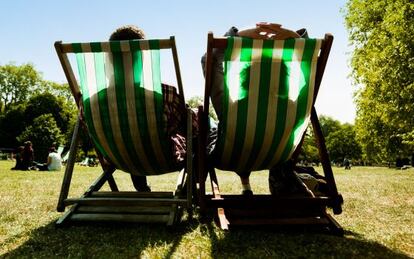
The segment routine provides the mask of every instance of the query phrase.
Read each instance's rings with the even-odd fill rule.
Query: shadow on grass
[[[12,251],[4,255],[5,258],[19,258],[23,257],[36,258],[65,258],[69,257],[94,258],[129,258],[150,257],[150,255],[142,254],[143,250],[152,247],[157,250],[154,254],[162,254],[164,258],[171,258],[181,240],[181,237],[187,233],[195,223],[180,224],[173,228],[169,228],[164,225],[158,224],[146,224],[148,225],[130,223],[126,224],[116,223],[91,223],[77,224],[65,227],[55,228],[55,220],[47,225],[32,231],[29,236],[29,239],[23,244]],[[4,243],[12,243],[15,238],[13,237],[8,240]]]
[[[190,222],[185,221],[173,228],[168,228],[164,225],[114,224],[101,224],[97,223],[85,225],[77,225],[64,228],[55,228],[54,222],[32,231],[27,241],[12,251],[3,256],[7,258],[19,258],[23,257],[38,258],[74,257],[91,258],[122,258],[153,257],[141,252],[150,248],[162,250],[154,252],[157,257],[168,258],[174,257],[174,253],[179,245],[183,236],[199,227],[201,231],[200,235],[207,236],[211,243],[211,258],[218,258],[328,258],[411,258],[398,251],[394,251],[378,243],[366,240],[356,233],[346,232],[344,238],[301,229],[293,230],[265,228],[250,228],[234,229],[229,232],[219,231],[212,221],[201,224],[196,220]],[[13,242],[13,239],[5,242]],[[194,257],[190,255],[186,257]]]
[[[217,232],[215,225],[209,224],[203,229],[204,234],[209,236],[211,240],[211,254],[213,258],[230,258],[234,257],[253,258],[412,258],[407,255],[399,251],[395,251],[381,244],[364,239],[361,235],[352,232],[346,231],[344,237],[339,237],[322,232],[308,229],[298,228],[288,228],[290,229],[262,227],[252,227],[233,229],[227,232]]]

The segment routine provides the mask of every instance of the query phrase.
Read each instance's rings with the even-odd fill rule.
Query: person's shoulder
[[[52,157],[59,157],[59,154],[55,152],[51,152],[53,153],[49,153],[49,156]]]

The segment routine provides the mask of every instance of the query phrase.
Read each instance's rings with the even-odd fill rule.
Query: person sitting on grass
[[[22,166],[21,170],[29,170],[33,169],[34,152],[31,141],[26,141],[24,144],[24,148],[22,154]]]
[[[60,171],[62,166],[61,158],[59,154],[57,152],[55,147],[53,146],[49,148],[49,154],[47,159],[47,163],[43,164],[37,164],[37,169],[41,171]]]
[[[16,149],[15,158],[16,162],[15,167],[11,168],[11,170],[23,170],[23,156],[24,146],[20,146]]]

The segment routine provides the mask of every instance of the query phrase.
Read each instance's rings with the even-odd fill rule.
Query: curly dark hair
[[[111,35],[109,39],[110,41],[123,40],[141,39],[145,39],[145,34],[143,30],[134,25],[126,25],[116,29]]]

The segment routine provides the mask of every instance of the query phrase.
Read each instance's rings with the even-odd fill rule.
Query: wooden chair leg
[[[113,192],[119,192],[119,190],[116,183],[114,178],[112,174],[108,176],[107,181],[110,187]]]
[[[192,150],[192,115],[191,110],[189,107],[187,110],[187,125],[186,146],[187,150],[186,159],[186,168],[181,171],[178,177],[177,182],[175,196],[174,198],[179,198],[185,193],[187,202],[186,206],[189,214],[192,218],[192,186],[193,182],[192,175],[192,169],[193,171],[192,164],[193,157]],[[173,225],[179,218],[182,214],[181,212],[183,208],[181,207],[179,208],[176,204],[172,206],[171,211],[168,219],[167,226]],[[184,190],[184,186],[186,187]]]
[[[206,147],[207,135],[205,127],[203,118],[204,118],[203,106],[198,106],[198,116],[200,128],[199,129],[198,148],[197,152],[198,174],[198,186],[199,184],[198,193],[198,200],[200,211],[201,216],[204,217],[207,211],[206,204],[205,191],[206,191],[205,187],[205,183],[207,175],[207,170],[205,166],[206,154]]]
[[[106,180],[107,182],[109,177],[113,179],[112,173],[113,174],[115,170],[115,168],[108,168],[107,170],[102,173],[88,189],[85,193],[87,197],[90,193],[94,192],[99,191],[101,187],[105,184]]]
[[[326,213],[326,218],[327,218],[330,224],[329,228],[333,234],[338,236],[342,236],[344,235],[344,231],[342,227],[340,225],[331,215],[327,214]]]
[[[177,215],[178,207],[175,203],[174,205],[170,205],[172,206],[171,209],[167,223],[167,226],[173,226],[177,219]]]
[[[75,160],[76,157],[76,153],[79,137],[80,118],[81,118],[79,113],[78,117],[74,130],[72,137],[68,161],[66,167],[62,184],[58,202],[57,209],[58,212],[63,212],[65,209],[64,201],[68,196],[70,186],[72,177]]]
[[[210,171],[209,169],[211,185],[213,193],[214,198],[217,199],[221,199],[217,176],[213,167]],[[229,222],[226,216],[224,208],[217,208],[217,215],[219,226],[222,230],[228,230],[229,228]]]
[[[319,154],[323,168],[323,169],[328,186],[328,193],[330,196],[335,198],[335,203],[334,201],[333,208],[334,214],[340,214],[342,211],[341,204],[342,206],[341,198],[338,193],[330,161],[321,127],[319,122],[315,107],[313,107],[311,113],[311,121],[318,148]]]
[[[82,198],[88,197],[89,196],[94,192],[99,190],[104,184],[107,180],[108,178],[108,174],[111,178],[112,177],[112,173],[116,170],[113,168],[108,168],[107,171],[103,172],[94,182],[88,189],[81,197]],[[68,221],[73,213],[77,210],[78,206],[78,204],[74,204],[64,215],[57,220],[56,225],[57,227],[61,227],[65,225]],[[63,212],[65,208],[64,202],[66,198],[62,201],[63,207]]]
[[[74,205],[62,216],[56,221],[55,226],[58,227],[62,227],[66,225],[69,219],[76,209],[77,207],[78,206]]]
[[[192,147],[193,143],[192,124],[192,112],[190,108],[188,108],[187,111],[187,136],[186,140],[187,154],[186,160],[187,164],[186,163],[187,179],[187,201],[188,199],[187,208],[189,210],[191,210],[192,206],[192,196],[193,186],[192,188],[193,180],[193,156]]]

